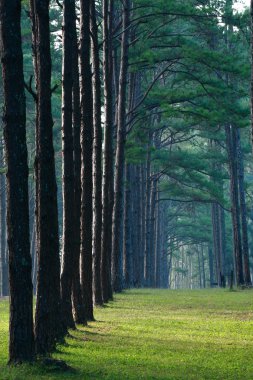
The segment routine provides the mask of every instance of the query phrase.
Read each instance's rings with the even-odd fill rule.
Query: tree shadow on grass
[[[72,343],[75,341],[78,342],[82,342],[87,340],[88,341],[92,341],[92,337],[103,336],[107,336],[107,334],[99,333],[101,332],[89,331],[82,331],[82,336],[77,336],[70,334],[68,336],[69,339],[71,339],[71,343],[69,344],[67,343],[63,345],[66,346],[72,346],[70,347],[76,346]],[[58,348],[57,352],[61,352]]]

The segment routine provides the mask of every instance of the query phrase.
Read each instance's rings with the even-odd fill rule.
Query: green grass
[[[66,345],[60,345],[54,357],[65,361],[74,369],[68,372],[46,368],[39,364],[29,366],[7,367],[7,301],[0,301],[0,380],[57,379],[61,380],[110,379],[120,380],[133,379],[139,380],[162,379],[174,380],[179,379],[242,380],[253,380],[253,291],[249,290],[230,292],[226,290],[204,290],[184,291],[148,290],[132,290],[115,297],[115,301],[103,308],[97,308],[95,312],[96,322],[92,323],[86,329],[79,326],[77,331],[71,331],[71,335],[67,340]]]

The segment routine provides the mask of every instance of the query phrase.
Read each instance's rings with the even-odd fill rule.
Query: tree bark
[[[91,0],[80,0],[80,56],[81,78],[81,149],[82,155],[81,178],[81,186],[82,190],[81,201],[81,278],[82,294],[85,306],[86,318],[89,321],[94,320],[93,310],[92,275],[92,162],[93,116],[92,83],[92,77],[90,61],[90,8]]]
[[[93,83],[93,129],[94,133],[93,144],[93,269],[93,281],[94,301],[98,306],[103,304],[101,284],[101,241],[102,219],[102,138],[101,115],[101,91],[100,68],[98,35],[95,4],[95,0],[91,0],[91,21],[92,49]]]
[[[213,287],[214,279],[214,274],[213,261],[214,263],[213,256],[213,250],[211,246],[209,246],[208,249],[209,266],[209,271],[210,285],[211,289]]]
[[[35,165],[36,187],[36,224],[38,265],[36,310],[35,317],[35,341],[37,353],[43,355],[54,349],[57,340],[66,332],[61,321],[60,304],[60,269],[57,194],[53,139],[53,125],[51,101],[51,63],[50,40],[49,13],[49,0],[30,0],[33,37],[34,65],[37,92],[36,103],[36,152]]]
[[[4,296],[8,296],[9,294],[9,290],[8,261],[8,251],[7,247],[6,224],[6,181],[5,174],[1,174],[0,177],[0,192],[1,190],[0,199],[0,206],[1,210],[0,214],[1,224],[1,247],[2,269],[2,295]],[[1,140],[1,167],[4,168],[5,164],[4,152],[4,148],[3,146],[4,142],[5,141]]]
[[[219,225],[220,243],[220,257],[221,277],[221,286],[224,287],[226,286],[226,281],[225,277],[226,269],[225,265],[226,261],[226,234],[225,215],[225,211],[219,205],[218,208]]]
[[[203,288],[206,288],[206,281],[205,266],[204,253],[204,249],[202,244],[200,247],[201,260],[202,272],[202,280]]]
[[[124,287],[130,289],[133,285],[133,259],[132,240],[131,227],[133,222],[132,213],[132,194],[133,188],[131,179],[132,179],[132,165],[127,163],[125,166],[125,179],[124,202],[124,227],[123,250],[123,261],[124,283]]]
[[[232,216],[233,238],[234,261],[235,263],[235,276],[237,285],[243,285],[244,283],[242,257],[241,232],[240,219],[240,214],[238,192],[238,174],[237,170],[238,168],[237,163],[236,132],[234,126],[227,125],[225,128],[226,136],[226,141],[228,156],[229,163],[230,181],[230,193],[232,209]]]
[[[248,286],[252,285],[250,273],[249,258],[249,250],[248,237],[247,214],[246,203],[245,199],[244,180],[244,168],[243,155],[241,147],[240,135],[240,131],[237,127],[237,143],[238,165],[238,174],[239,194],[241,214],[242,238],[243,260],[244,276],[245,284]]]
[[[104,131],[103,173],[103,190],[102,195],[103,199],[102,218],[102,232],[101,255],[101,285],[103,302],[108,302],[112,297],[111,272],[111,258],[112,236],[112,221],[113,199],[113,123],[112,72],[112,20],[113,0],[104,0],[103,5],[103,36],[104,40],[103,49],[103,68],[104,90],[104,108],[105,112]]]
[[[251,45],[251,127],[252,145],[252,149],[253,147],[253,0],[251,0],[250,5],[250,11],[251,29],[251,39],[250,37]]]
[[[130,0],[125,0],[123,3],[123,23],[122,28],[123,30],[121,46],[121,59],[120,64],[119,89],[117,115],[117,137],[115,167],[114,194],[113,220],[112,227],[112,276],[113,290],[116,292],[121,292],[123,285],[123,278],[122,255],[120,247],[122,238],[121,234],[123,218],[122,207],[123,199],[124,177],[124,163],[125,155],[124,151],[125,147],[126,122],[126,110],[127,78],[128,64],[129,36],[130,14],[130,10],[131,4]]]
[[[72,71],[73,55],[72,50],[74,39],[73,31],[75,27],[75,0],[64,0],[63,5],[63,14],[62,37],[63,48],[62,69],[62,149],[63,153],[62,174],[63,211],[63,236],[62,259],[61,284],[61,298],[63,322],[67,328],[75,328],[72,312],[71,290],[73,281],[73,262],[74,240],[74,227],[73,223],[74,217],[74,172],[73,149],[72,118],[72,92],[73,80]]]
[[[29,228],[28,183],[28,170],[26,136],[26,104],[24,88],[23,61],[21,34],[21,0],[3,0],[0,4],[0,22],[1,56],[4,97],[4,137],[6,153],[7,175],[7,224],[9,259],[10,306],[9,348],[9,363],[16,363],[34,360],[33,308],[33,296],[31,274],[32,265],[30,253]]]
[[[75,323],[86,325],[85,306],[83,301],[80,278],[80,237],[81,227],[80,223],[81,213],[81,152],[80,137],[81,119],[80,96],[80,90],[78,52],[78,45],[76,25],[76,21],[75,22],[73,32],[73,42],[72,57],[73,61],[72,64],[73,86],[73,112],[72,116],[73,120],[73,133],[74,155],[74,240],[73,263],[73,272],[72,295],[73,312]],[[76,20],[76,13],[74,8],[75,15],[74,16]]]
[[[161,284],[160,278],[161,276],[161,221],[160,208],[160,204],[159,200],[160,198],[158,185],[159,183],[157,180],[156,199],[156,218],[155,239],[155,263],[156,261],[155,268],[155,284],[156,288],[160,288]]]
[[[145,286],[149,287],[150,285],[150,272],[151,268],[150,257],[150,232],[151,234],[150,227],[151,229],[150,220],[150,202],[151,186],[150,173],[151,175],[150,166],[151,166],[150,161],[150,145],[148,145],[148,148],[146,164],[146,174],[145,183],[146,187],[145,194],[145,240],[144,263],[144,276]],[[149,139],[151,138],[149,134]]]
[[[203,287],[202,274],[201,259],[200,254],[199,247],[197,247],[197,252],[198,266],[199,282],[199,288],[201,289]]]
[[[149,252],[150,258],[150,272],[149,276],[150,280],[150,285],[153,289],[155,286],[155,231],[156,215],[155,210],[156,212],[156,197],[157,183],[157,179],[153,178],[151,187],[150,204],[150,254]]]
[[[219,207],[217,203],[213,203],[212,206],[212,222],[213,242],[213,250],[215,262],[216,276],[216,282],[217,282],[220,287],[221,285],[221,262],[220,258],[221,254],[220,231],[219,214]]]
[[[145,194],[146,189],[145,187],[146,183],[145,178],[145,171],[144,164],[142,164],[140,170],[140,176],[141,184],[140,188],[141,208],[141,245],[140,256],[139,275],[139,279],[140,287],[144,287],[145,275],[145,240],[146,233],[145,235],[146,221],[145,217],[146,213],[146,209]]]
[[[132,183],[133,189],[132,210],[133,220],[132,225],[133,255],[133,286],[137,288],[141,286],[140,279],[140,265],[142,245],[141,222],[142,213],[141,212],[141,200],[142,202],[141,193],[141,182],[140,169],[140,165],[136,165],[135,170],[133,184]]]

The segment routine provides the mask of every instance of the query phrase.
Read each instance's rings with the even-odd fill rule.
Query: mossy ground
[[[247,290],[231,292],[227,290],[197,290],[191,291],[143,290],[128,291],[115,297],[115,301],[102,308],[96,308],[95,313],[96,321],[85,328],[79,326],[76,331],[71,331],[65,345],[60,345],[53,357],[66,361],[74,370],[64,372],[55,368],[46,368],[39,364],[19,366],[10,368],[6,366],[7,358],[7,336],[8,328],[7,301],[0,301],[0,380],[52,380],[57,379],[61,380],[112,379],[117,380],[136,379],[140,380],[163,379],[173,380],[182,379],[189,380],[193,379],[228,380],[253,380],[253,290]]]

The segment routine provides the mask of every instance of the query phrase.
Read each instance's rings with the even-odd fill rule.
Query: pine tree
[[[7,224],[9,259],[10,306],[9,353],[9,363],[17,363],[34,360],[33,307],[33,297],[31,275],[31,262],[29,236],[28,182],[28,170],[26,136],[26,106],[23,67],[23,57],[21,35],[21,2],[17,0],[1,1],[0,8],[0,22],[1,26],[0,35],[2,49],[1,56],[4,96],[4,135],[6,154],[7,176]]]
[[[51,101],[52,90],[51,87],[51,63],[50,40],[49,15],[49,0],[30,0],[33,38],[34,68],[37,93],[35,97],[36,101],[36,154],[35,165],[36,187],[36,232],[38,263],[37,286],[36,312],[35,317],[35,336],[36,350],[38,354],[45,354],[55,348],[56,341],[62,336],[64,332],[61,321],[60,304],[60,266],[58,225],[57,194],[53,140],[53,125]]]
[[[86,319],[90,321],[94,320],[93,311],[93,300],[92,283],[93,279],[92,268],[92,150],[93,128],[93,114],[92,91],[92,78],[90,62],[90,7],[91,1],[87,0],[81,0],[80,5],[80,56],[81,78],[81,145],[82,155],[81,178],[82,195],[81,198],[81,281],[83,301],[85,305]]]

